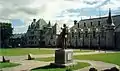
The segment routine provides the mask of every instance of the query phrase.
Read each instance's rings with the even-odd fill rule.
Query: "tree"
[[[12,29],[11,23],[4,23],[0,22],[0,38],[1,36],[0,41],[1,45],[0,43],[1,47],[7,47],[8,45],[8,41],[10,37],[11,35],[12,37],[12,33],[13,27]]]

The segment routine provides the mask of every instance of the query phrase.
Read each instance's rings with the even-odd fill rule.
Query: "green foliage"
[[[74,71],[70,68],[68,69],[65,70],[67,71]]]
[[[20,64],[13,63],[7,62],[0,62],[0,68],[12,67],[20,65]]]
[[[12,34],[13,27],[12,29],[11,23],[0,23],[0,27],[1,39],[1,43],[2,41],[1,46],[3,47],[7,46],[7,44],[6,40],[8,40]]]

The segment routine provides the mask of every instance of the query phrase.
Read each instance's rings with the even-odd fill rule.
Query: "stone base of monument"
[[[62,67],[70,66],[77,63],[73,62],[73,57],[72,59],[73,55],[73,50],[69,49],[58,49],[60,50],[56,50],[55,53],[55,62],[50,64],[53,65],[61,67]]]

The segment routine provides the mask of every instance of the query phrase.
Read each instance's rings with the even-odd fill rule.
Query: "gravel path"
[[[25,56],[7,56],[6,59],[10,59],[11,62],[17,63],[21,64],[21,65],[14,67],[7,68],[3,68],[0,70],[7,71],[28,71],[34,68],[46,65],[48,65],[50,62],[37,61],[33,60],[26,60],[27,56],[28,55],[23,55]],[[119,67],[117,65],[109,63],[107,63],[99,61],[84,60],[76,60],[74,61],[82,62],[86,62],[91,64],[91,66],[83,68],[79,70],[75,70],[78,71],[88,71],[90,67],[94,67],[98,69],[99,70],[100,70],[113,67],[115,66]],[[98,51],[94,51],[96,52],[88,52],[78,53],[74,53],[74,55],[84,55],[95,54],[106,53],[104,51],[99,51],[101,52]],[[45,54],[43,55],[32,55],[33,57],[38,58],[50,57],[54,57],[54,54]],[[113,51],[109,51],[107,53],[115,53]],[[2,59],[0,56],[0,61]]]
[[[113,68],[111,67],[115,67],[119,68],[119,66],[114,64],[102,62],[103,61],[98,61],[86,60],[77,60],[75,61],[82,62],[86,62],[92,65],[88,67],[86,67],[75,71],[90,71],[88,70],[92,67],[94,67],[99,71],[106,69]]]

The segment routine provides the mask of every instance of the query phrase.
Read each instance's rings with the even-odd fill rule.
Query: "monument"
[[[58,44],[58,46],[57,47],[61,49],[56,50],[55,53],[55,62],[50,64],[52,64],[52,65],[65,67],[66,66],[72,65],[73,63],[73,57],[72,59],[73,54],[73,50],[69,49],[67,49],[66,43],[68,31],[66,24],[64,24],[63,27],[62,29],[61,27],[62,31],[60,34],[60,38]]]

